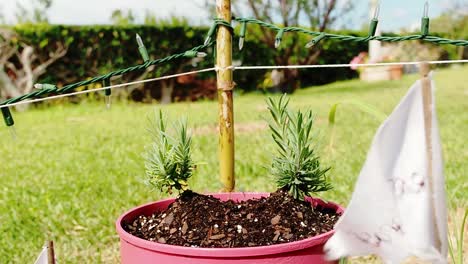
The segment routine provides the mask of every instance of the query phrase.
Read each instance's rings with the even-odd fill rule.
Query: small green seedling
[[[326,175],[330,168],[321,169],[319,158],[313,145],[315,136],[311,133],[314,119],[312,112],[309,110],[304,113],[300,111],[290,111],[288,108],[289,99],[284,95],[277,100],[268,98],[267,103],[272,119],[269,123],[269,126],[273,139],[276,143],[278,155],[273,159],[272,168],[272,174],[276,177],[276,181],[279,188],[286,190],[296,199],[303,199],[305,195],[310,197],[311,193],[329,190],[331,187],[327,180]]]
[[[149,131],[152,137],[152,143],[147,149],[145,156],[146,161],[145,164],[147,177],[150,184],[159,190],[171,194],[174,189],[180,193],[188,188],[187,181],[192,175],[195,166],[191,157],[191,136],[187,130],[187,121],[182,121],[173,125],[175,136],[171,136],[167,130],[166,123],[167,123],[162,111],[158,111],[160,115],[156,114],[155,120],[150,121],[151,125]]]
[[[363,112],[368,114],[378,120],[382,122],[387,118],[386,114],[380,111],[371,105],[365,103],[357,100],[349,100],[336,103],[330,108],[328,119],[329,121],[329,125],[331,129],[330,135],[329,148],[330,154],[333,150],[335,138],[335,133],[336,115],[337,109],[339,105],[350,105],[355,107]]]
[[[449,230],[449,237],[448,241],[449,249],[449,255],[452,263],[457,264],[463,264],[467,262],[465,262],[464,242],[465,242],[464,238],[465,230],[467,225],[468,213],[468,209],[465,209],[460,226],[457,225],[456,216],[454,217],[454,221],[453,234],[454,238],[453,239]]]

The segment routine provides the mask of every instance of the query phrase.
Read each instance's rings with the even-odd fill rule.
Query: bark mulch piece
[[[318,235],[332,230],[340,215],[332,210],[319,207],[313,208],[310,203],[296,200],[283,191],[274,192],[268,198],[255,199],[239,202],[228,201],[223,202],[216,198],[195,193],[187,190],[164,211],[154,213],[150,216],[140,216],[131,223],[125,223],[123,228],[132,235],[148,240],[167,244],[191,247],[229,248],[236,247],[247,247],[271,245],[295,241]]]

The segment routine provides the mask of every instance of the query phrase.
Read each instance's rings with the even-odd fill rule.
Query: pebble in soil
[[[222,248],[262,246],[290,242],[300,240],[330,231],[340,216],[333,210],[318,207],[312,208],[310,203],[296,200],[285,192],[279,191],[272,193],[269,197],[238,202],[229,201],[223,202],[216,198],[195,193],[187,190],[164,211],[155,213],[149,216],[140,215],[131,223],[124,224],[124,229],[132,235],[148,240],[167,244],[191,247],[215,247]]]

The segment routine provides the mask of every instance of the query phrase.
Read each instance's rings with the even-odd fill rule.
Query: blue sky
[[[208,15],[201,7],[205,0],[53,0],[53,5],[48,14],[51,23],[58,24],[106,24],[110,23],[111,12],[115,9],[132,9],[138,18],[143,18],[146,9],[153,11],[157,16],[166,17],[171,14],[178,15],[182,15],[188,17],[193,24],[209,24]],[[383,31],[395,31],[402,28],[417,27],[419,24],[422,11],[425,0],[381,0],[380,24]],[[363,23],[367,23],[366,13],[369,14],[369,0],[348,0],[355,2],[357,7],[355,13],[350,21],[351,28],[359,28]],[[430,7],[429,11],[429,15],[433,17],[437,16],[454,2],[462,2],[468,0],[429,0]],[[9,22],[13,22],[13,15],[15,10],[16,2],[29,3],[34,0],[0,0],[0,10],[6,17]]]

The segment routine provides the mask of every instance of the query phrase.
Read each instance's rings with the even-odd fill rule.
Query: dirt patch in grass
[[[340,216],[332,210],[320,207],[312,208],[310,203],[296,200],[283,191],[272,193],[269,197],[238,202],[229,201],[223,202],[216,198],[195,193],[189,191],[184,193],[163,212],[155,212],[150,216],[140,216],[131,223],[127,223],[123,226],[126,231],[140,238],[161,243],[191,247],[215,247],[222,248],[262,246],[290,242],[300,240],[327,232],[331,230]]]
[[[255,133],[255,132],[262,131],[268,129],[268,125],[267,122],[248,122],[244,123],[235,123],[234,127],[236,135],[238,133],[242,134]],[[195,135],[202,135],[215,134],[219,132],[219,126],[215,125],[205,125],[207,126],[203,126],[197,127],[192,130],[192,134]],[[314,124],[323,124],[324,122],[325,121],[319,118],[316,118],[314,122],[316,123]]]
[[[253,133],[259,131],[266,130],[268,127],[266,122],[250,122],[246,123],[235,123],[235,124],[234,128],[236,133]],[[208,125],[206,126],[197,127],[191,132],[195,135],[200,135],[215,134],[219,132],[219,126],[212,125]]]

